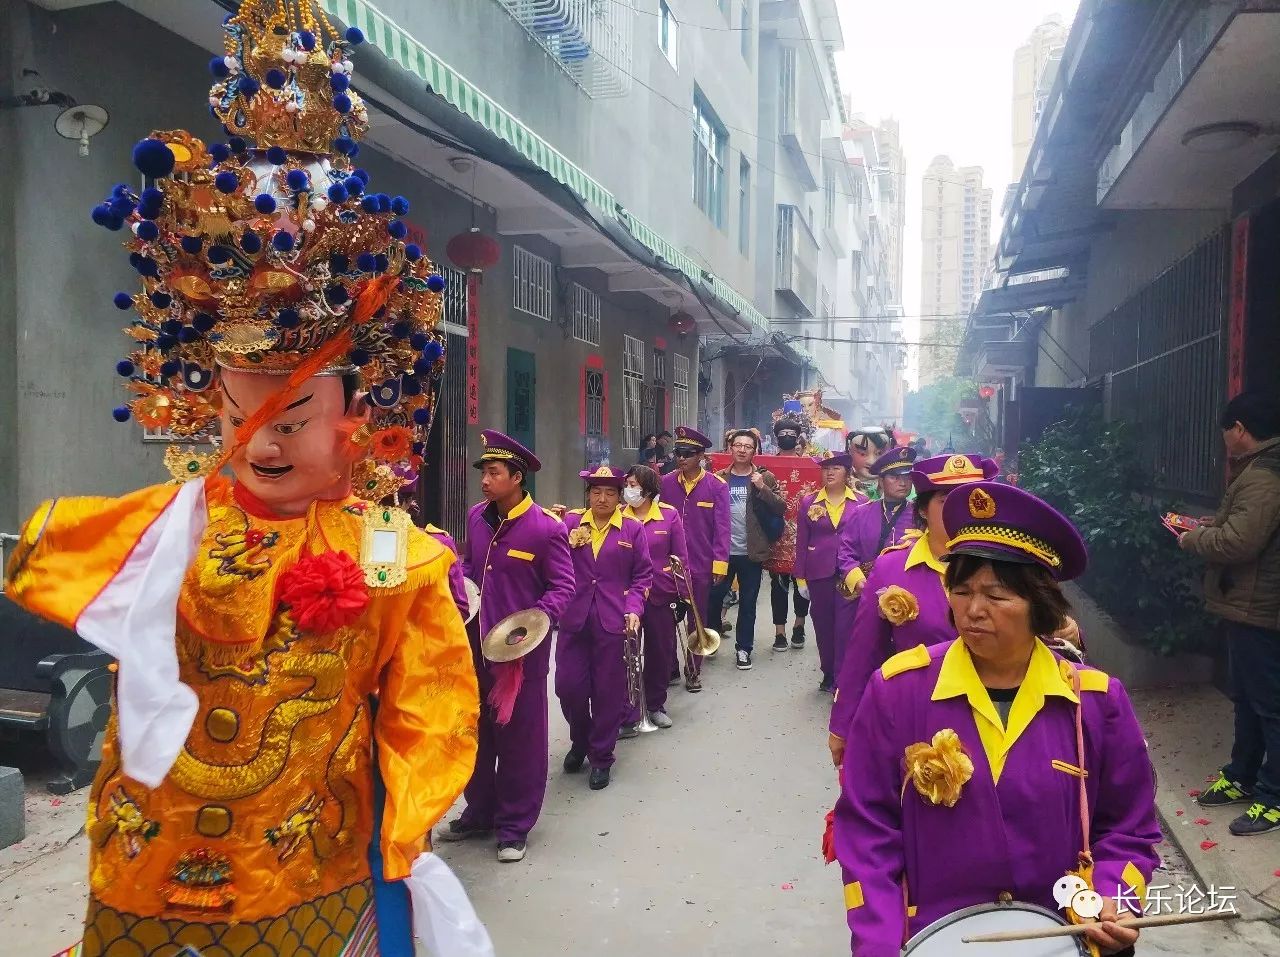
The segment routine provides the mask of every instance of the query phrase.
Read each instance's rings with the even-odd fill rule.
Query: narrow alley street
[[[545,809],[523,865],[499,865],[489,842],[445,845],[440,849],[465,885],[494,939],[498,957],[557,957],[573,953],[608,954],[612,957],[841,955],[848,952],[838,870],[822,865],[818,847],[825,813],[836,795],[836,780],[824,753],[825,698],[818,693],[813,641],[802,652],[772,653],[764,642],[752,671],[739,673],[733,666],[730,643],[706,666],[701,696],[674,689],[669,706],[675,727],[619,743],[613,784],[601,793],[588,791],[585,774],[566,775],[558,767],[569,742],[562,717],[553,710],[551,772]],[[34,774],[28,782],[29,839],[0,853],[0,925],[6,928],[5,954],[47,957],[74,941],[83,909],[85,838],[79,833],[86,791],[53,800]],[[1263,923],[1241,921],[1148,931],[1140,953],[1181,957],[1280,955],[1280,935]],[[1161,848],[1167,867],[1152,882],[1185,887],[1195,879],[1168,841]],[[768,621],[767,601],[761,601],[760,620]]]

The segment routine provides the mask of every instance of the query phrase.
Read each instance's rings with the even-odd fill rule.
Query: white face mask
[[[635,487],[625,487],[622,493],[625,503],[631,507],[635,507],[641,504],[644,498],[643,491]]]

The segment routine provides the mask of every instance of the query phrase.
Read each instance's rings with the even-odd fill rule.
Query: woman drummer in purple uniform
[[[1140,912],[1161,836],[1154,812],[1153,774],[1141,730],[1122,683],[1097,670],[1059,658],[1040,638],[1062,627],[1068,606],[1058,583],[1081,575],[1088,561],[1084,544],[1069,520],[1018,487],[983,481],[950,493],[941,516],[949,538],[946,583],[958,639],[929,647],[921,645],[891,657],[871,679],[851,724],[834,827],[835,852],[842,866],[852,951],[860,957],[897,957],[909,936],[966,907],[1015,900],[1057,911],[1054,888],[1066,879],[1097,893],[1070,899],[1092,905],[1065,914],[1074,923],[1097,912],[1102,922],[1085,932],[1102,954],[1124,953],[1138,936],[1115,917],[1121,908]]]

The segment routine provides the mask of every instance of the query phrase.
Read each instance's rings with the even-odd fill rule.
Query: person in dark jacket
[[[1214,782],[1197,800],[1205,807],[1244,804],[1248,809],[1229,825],[1233,835],[1246,836],[1280,830],[1280,492],[1280,397],[1258,391],[1246,391],[1229,401],[1219,422],[1234,476],[1215,515],[1179,537],[1180,548],[1207,561],[1204,589],[1207,610],[1223,618],[1228,639],[1230,683],[1235,709],[1235,730],[1231,759]]]

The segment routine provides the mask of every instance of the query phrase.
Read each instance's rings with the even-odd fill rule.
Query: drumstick
[[[1008,931],[962,938],[962,943],[985,943],[1008,942],[1082,935],[1091,927],[1098,924],[1081,924],[1034,931]],[[1120,923],[1121,927],[1138,929],[1150,927],[1178,925],[1200,922],[1234,919],[1240,916],[1237,912],[1225,911],[1200,914],[1171,914],[1142,917]]]

